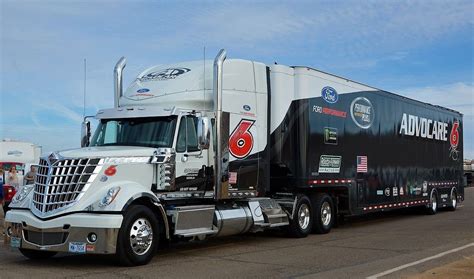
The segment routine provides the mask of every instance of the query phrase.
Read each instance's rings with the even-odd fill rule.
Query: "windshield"
[[[96,130],[89,146],[110,146],[114,145],[127,146],[166,147],[171,147],[173,139],[176,122],[176,117],[158,117],[152,118],[149,117],[145,118],[110,119],[102,119],[99,124]]]

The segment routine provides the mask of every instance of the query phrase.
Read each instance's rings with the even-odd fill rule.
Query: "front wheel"
[[[30,259],[36,260],[41,259],[47,259],[52,257],[57,254],[57,252],[51,251],[47,251],[35,250],[20,248],[19,251],[26,257]]]
[[[295,206],[292,218],[288,227],[288,232],[291,237],[300,238],[306,237],[312,230],[313,218],[311,207],[311,203],[309,199],[306,195],[300,194],[297,197],[296,206]]]
[[[148,263],[153,257],[157,250],[159,238],[159,231],[158,222],[153,212],[148,207],[141,205],[134,205],[128,209],[124,217],[123,224],[119,232],[117,243],[117,250],[116,255],[121,265],[128,266],[143,265]]]
[[[313,233],[324,234],[329,233],[334,224],[335,217],[336,217],[333,200],[329,195],[321,193],[317,193],[313,198],[313,205],[315,220],[314,218]]]

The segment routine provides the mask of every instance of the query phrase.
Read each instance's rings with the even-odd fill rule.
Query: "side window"
[[[186,124],[185,117],[183,117],[180,122],[176,147],[176,152],[185,152],[186,150]]]
[[[179,128],[176,147],[176,152],[187,152],[185,151],[192,152],[199,151],[197,133],[197,118],[192,116],[185,116],[187,117],[182,117]]]
[[[188,116],[187,119],[187,150],[188,152],[199,151],[198,143],[197,130],[197,118]]]

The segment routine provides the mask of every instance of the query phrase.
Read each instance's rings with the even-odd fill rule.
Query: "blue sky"
[[[210,58],[221,48],[226,48],[230,57],[290,65],[306,65],[430,103],[446,106],[464,113],[464,131],[465,157],[474,158],[474,1],[431,1],[220,1],[49,1],[1,0],[0,5],[1,18],[0,27],[1,53],[0,66],[0,138],[10,138],[29,141],[42,145],[44,152],[78,146],[83,98],[83,59],[87,58],[87,114],[94,114],[98,108],[113,107],[113,66],[123,54],[128,60],[125,76],[126,84],[141,70],[151,65],[201,59],[204,45]]]

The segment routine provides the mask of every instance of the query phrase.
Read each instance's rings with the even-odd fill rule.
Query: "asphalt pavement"
[[[212,239],[202,241],[173,244],[168,248],[160,251],[148,265],[128,268],[116,266],[112,257],[91,255],[84,256],[61,254],[51,259],[35,261],[26,259],[18,252],[0,243],[0,278],[177,278],[367,278],[434,278],[467,276],[471,278],[474,259],[474,188],[466,188],[466,199],[455,212],[441,210],[435,215],[425,215],[421,210],[402,210],[350,218],[326,235],[312,235],[303,239],[288,238],[277,232],[270,232]]]

